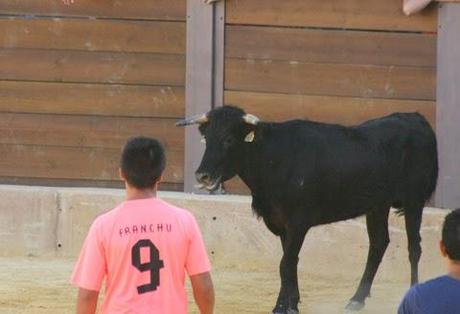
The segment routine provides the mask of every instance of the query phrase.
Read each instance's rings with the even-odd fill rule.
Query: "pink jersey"
[[[90,229],[71,278],[72,284],[85,289],[99,291],[105,277],[106,289],[102,313],[149,313],[174,314],[187,313],[187,299],[184,285],[186,272],[189,276],[210,271],[210,265],[200,231],[194,217],[187,211],[173,206],[157,198],[125,201],[114,209],[96,218]]]

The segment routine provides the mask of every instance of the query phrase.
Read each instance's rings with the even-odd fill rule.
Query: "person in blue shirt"
[[[405,295],[398,309],[398,314],[460,314],[460,208],[448,214],[445,218],[442,231],[442,239],[440,242],[440,250],[443,257],[445,257],[447,265],[447,274],[420,284],[413,286]]]

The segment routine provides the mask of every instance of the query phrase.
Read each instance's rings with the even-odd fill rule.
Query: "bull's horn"
[[[206,113],[204,114],[196,115],[191,117],[187,119],[179,120],[181,121],[176,122],[175,126],[185,126],[195,124],[202,124],[208,122],[208,118]]]
[[[251,114],[246,114],[243,116],[243,120],[248,124],[255,125],[257,125],[260,120],[259,118]]]

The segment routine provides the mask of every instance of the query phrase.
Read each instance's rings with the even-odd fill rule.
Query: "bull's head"
[[[220,183],[230,179],[236,175],[238,162],[245,158],[243,154],[243,147],[249,143],[254,141],[254,132],[259,119],[253,115],[247,114],[241,109],[233,106],[224,106],[210,111],[210,112],[177,122],[176,126],[183,126],[195,124],[199,124],[199,130],[206,144],[206,149],[200,165],[195,174],[200,188],[204,188],[211,191],[216,189]]]

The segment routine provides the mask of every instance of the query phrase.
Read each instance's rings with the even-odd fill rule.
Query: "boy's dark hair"
[[[452,260],[460,261],[460,208],[454,210],[446,216],[444,221],[442,233],[442,241],[446,249],[448,257]]]
[[[128,140],[123,149],[121,157],[120,167],[127,182],[132,186],[136,188],[141,189],[152,187],[158,181],[166,166],[166,160],[163,147],[159,141],[155,139],[146,137],[135,137]]]

